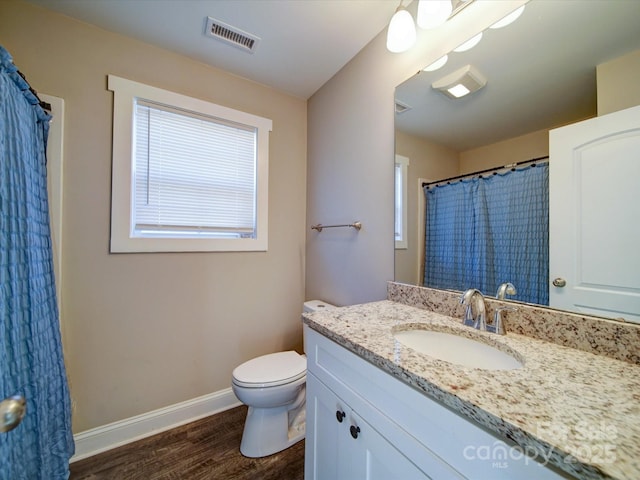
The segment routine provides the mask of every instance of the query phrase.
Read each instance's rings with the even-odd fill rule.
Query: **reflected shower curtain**
[[[0,433],[0,480],[56,480],[69,478],[69,460],[74,450],[71,428],[70,398],[63,359],[55,290],[46,183],[45,149],[49,117],[41,108],[26,82],[18,73],[8,52],[0,46],[0,399],[18,394],[27,399],[27,410],[23,422],[8,433]]]
[[[517,292],[513,299],[525,302],[548,305],[548,164],[537,165],[484,177],[476,177],[441,186],[425,188],[426,204],[425,254],[424,285],[428,287],[458,290],[476,288],[489,296],[495,296],[498,286],[505,281],[515,285]]]

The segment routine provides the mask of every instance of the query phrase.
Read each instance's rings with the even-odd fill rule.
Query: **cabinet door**
[[[351,425],[358,430],[348,433],[357,435],[357,438],[352,438],[355,447],[354,458],[354,479],[379,480],[414,480],[430,478],[410,461],[386,439],[381,435],[367,422],[353,412],[350,421]]]
[[[345,449],[352,446],[347,441],[347,416],[350,412],[339,398],[312,374],[308,373],[306,384],[306,406],[307,410],[306,419],[305,458],[305,480],[332,480],[349,479],[351,474],[351,465],[344,461],[352,456]]]
[[[368,480],[420,480],[429,478],[340,398],[313,375],[308,372],[307,379],[307,424],[305,454],[305,478],[309,480],[353,480],[357,479]]]

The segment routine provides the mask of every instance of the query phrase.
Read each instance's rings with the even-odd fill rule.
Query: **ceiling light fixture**
[[[474,67],[470,65],[466,65],[460,69],[436,81],[432,84],[432,88],[440,91],[450,98],[454,99],[463,97],[480,89],[486,85],[487,81],[485,77]]]
[[[416,31],[412,16],[402,5],[402,0],[399,6],[393,16],[388,27],[386,47],[389,51],[395,53],[400,53],[406,51],[414,45],[416,41]]]

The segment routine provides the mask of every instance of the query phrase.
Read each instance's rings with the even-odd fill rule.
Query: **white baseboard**
[[[146,413],[89,430],[74,435],[76,449],[75,454],[71,459],[71,463],[123,445],[185,424],[241,405],[230,387],[229,388]]]

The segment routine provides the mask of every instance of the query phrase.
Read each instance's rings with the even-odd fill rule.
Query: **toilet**
[[[306,405],[305,389],[306,375],[306,357],[294,351],[286,351],[261,356],[250,360],[234,368],[232,376],[232,389],[237,398],[248,407],[240,449],[244,456],[254,458],[267,456],[283,450],[303,439],[305,435]],[[304,312],[313,312],[334,306],[318,300],[304,302]]]

